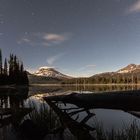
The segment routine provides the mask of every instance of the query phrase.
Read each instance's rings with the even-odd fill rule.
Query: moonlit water
[[[52,86],[50,87],[38,85],[34,86],[30,86],[28,90],[28,88],[17,88],[19,89],[11,88],[5,88],[1,89],[0,96],[0,105],[2,109],[9,108],[13,109],[11,111],[16,110],[16,113],[4,115],[1,116],[2,124],[0,120],[1,125],[0,132],[0,139],[5,140],[21,140],[20,131],[19,127],[20,128],[23,122],[28,119],[31,113],[33,118],[35,118],[33,115],[37,115],[33,113],[33,111],[34,110],[39,110],[41,105],[45,105],[47,111],[48,108],[48,113],[51,113],[49,105],[44,101],[42,97],[47,96],[54,95],[61,95],[59,94],[67,95],[73,92],[81,93],[84,94],[89,93],[93,94],[99,92],[99,94],[103,92],[114,91],[121,90],[119,89],[126,90],[130,90],[139,89],[139,87],[133,87],[129,86],[125,87],[119,87],[115,86],[113,87],[109,86],[107,87],[103,86],[89,87],[63,87],[59,86],[55,87]],[[101,125],[104,129],[105,131],[109,131],[113,129],[118,130],[122,129],[125,126],[129,125],[135,121],[139,124],[139,119],[136,117],[122,110],[118,110],[104,109],[100,108],[96,109],[93,108],[88,110],[91,114],[95,114],[87,120],[86,124],[92,127],[96,127],[97,123]],[[83,120],[87,115],[87,112],[83,111],[76,114],[72,116],[72,119],[78,119],[75,121],[79,122]],[[70,104],[68,104],[64,105],[63,103],[58,105],[60,109],[71,108],[69,107],[74,108],[77,106]],[[61,125],[59,119],[59,117],[55,114],[53,117],[55,116],[56,117],[58,121],[57,125]],[[33,106],[33,110],[28,110],[31,106],[32,108]],[[14,120],[13,117],[11,120],[10,116],[14,116]],[[70,110],[69,113],[73,111],[75,110]],[[52,118],[51,121],[55,120]],[[20,112],[18,111],[21,110]],[[19,114],[21,115],[16,115]]]

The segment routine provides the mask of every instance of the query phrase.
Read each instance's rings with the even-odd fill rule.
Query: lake
[[[0,90],[0,140],[27,140],[31,139],[38,140],[59,140],[63,139],[67,140],[86,139],[91,139],[94,137],[95,133],[97,127],[102,127],[105,131],[109,132],[113,130],[121,130],[125,127],[130,125],[135,121],[139,126],[140,120],[139,121],[140,114],[139,116],[139,111],[135,112],[123,109],[117,109],[101,108],[92,107],[90,108],[80,107],[75,104],[59,102],[48,103],[42,98],[45,97],[60,95],[68,95],[73,92],[84,94],[94,94],[96,93],[101,94],[105,92],[106,94],[110,91],[123,91],[140,90],[140,86],[132,85],[134,86],[126,85],[121,85],[117,86],[115,85],[111,85],[105,86],[107,85],[98,86],[100,85],[93,86],[89,85],[85,86],[59,86],[37,85],[33,85],[28,88],[26,87],[20,87],[16,88],[12,87],[1,87]]]

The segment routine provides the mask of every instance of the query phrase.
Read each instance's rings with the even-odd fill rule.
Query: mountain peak
[[[53,78],[64,79],[71,79],[72,77],[65,75],[56,70],[54,69],[56,68],[51,67],[43,66],[45,67],[40,67],[39,70],[37,70],[34,74],[34,75],[39,76],[49,77]]]
[[[128,73],[135,72],[139,70],[140,70],[140,65],[138,65],[131,63],[133,64],[130,64],[123,68],[117,71],[117,73]]]

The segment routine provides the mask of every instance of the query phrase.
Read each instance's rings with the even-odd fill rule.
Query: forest
[[[97,75],[90,77],[84,77],[86,78],[82,77],[80,78],[66,79],[61,82],[61,84],[139,84],[140,82],[140,74],[138,73],[133,73],[123,74],[119,74],[115,73],[114,75],[109,74]]]
[[[12,54],[11,53],[8,59],[6,58],[5,57],[3,62],[2,51],[0,48],[0,85],[28,85],[29,83],[27,73],[24,69],[23,62],[18,59],[16,55]]]

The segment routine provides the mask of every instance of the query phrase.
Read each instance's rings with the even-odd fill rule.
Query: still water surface
[[[85,109],[77,108],[77,106],[73,104],[68,104],[58,103],[54,104],[57,106],[50,106],[44,101],[42,97],[46,96],[55,95],[59,95],[61,94],[66,95],[75,92],[84,94],[89,93],[94,94],[95,92],[99,93],[111,91],[134,90],[139,90],[140,87],[136,86],[127,86],[129,85],[123,86],[80,86],[64,87],[58,86],[56,87],[43,85],[38,85],[34,86],[30,86],[29,88],[20,87],[22,88],[4,88],[4,87],[0,89],[0,140],[26,140],[35,139],[46,140],[51,139],[49,140],[70,139],[77,139],[77,134],[80,133],[82,138],[82,132],[86,138],[91,137],[94,133],[96,126],[99,125],[103,127],[105,131],[109,131],[113,129],[118,130],[123,128],[124,126],[129,125],[136,120],[139,124],[139,118],[123,110],[104,109],[102,108],[94,109],[96,108]]]

